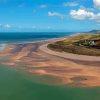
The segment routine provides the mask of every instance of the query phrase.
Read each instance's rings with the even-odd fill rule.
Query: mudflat
[[[0,53],[0,57],[2,61],[1,63],[7,65],[9,65],[13,67],[19,68],[18,66],[21,65],[20,68],[27,71],[33,74],[46,75],[48,75],[56,77],[60,79],[61,79],[61,84],[69,85],[74,86],[91,87],[96,86],[100,86],[100,61],[91,61],[79,59],[67,58],[58,55],[54,55],[44,51],[45,50],[41,50],[40,47],[46,44],[50,43],[50,40],[49,42],[45,41],[47,42],[28,43],[19,44],[15,44],[7,45],[5,49],[1,52]]]

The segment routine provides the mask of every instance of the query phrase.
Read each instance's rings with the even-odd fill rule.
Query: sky
[[[28,32],[26,31],[35,32],[75,32],[88,31],[96,29],[96,30],[100,30],[100,0],[0,0],[0,32],[17,31]]]

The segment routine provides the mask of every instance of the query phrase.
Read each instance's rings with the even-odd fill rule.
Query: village
[[[77,42],[72,43],[75,45],[81,46],[90,47],[91,47],[95,48],[100,49],[100,39],[96,40],[81,40]]]

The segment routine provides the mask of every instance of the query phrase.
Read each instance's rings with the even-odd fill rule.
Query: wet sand
[[[6,48],[1,52],[0,53],[0,58],[4,58],[3,59],[1,63],[7,65],[9,65],[13,67],[18,67],[25,70],[33,74],[46,75],[48,75],[56,77],[61,79],[62,80],[61,83],[67,85],[76,86],[91,87],[96,86],[100,86],[100,61],[92,60],[86,60],[88,59],[83,60],[81,58],[75,59],[75,56],[74,59],[66,57],[66,58],[59,55],[55,55],[47,52],[48,51],[41,50],[40,47],[47,44],[48,43],[53,42],[56,40],[47,42],[49,41],[33,43],[14,44],[6,46]],[[83,57],[82,55],[81,57]],[[20,67],[19,66],[20,64]]]

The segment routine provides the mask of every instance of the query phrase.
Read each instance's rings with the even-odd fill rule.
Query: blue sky
[[[66,32],[73,31],[71,32],[84,31],[88,31],[94,29],[100,29],[100,0],[0,0],[0,31],[48,31],[55,31],[59,32],[62,31]]]

